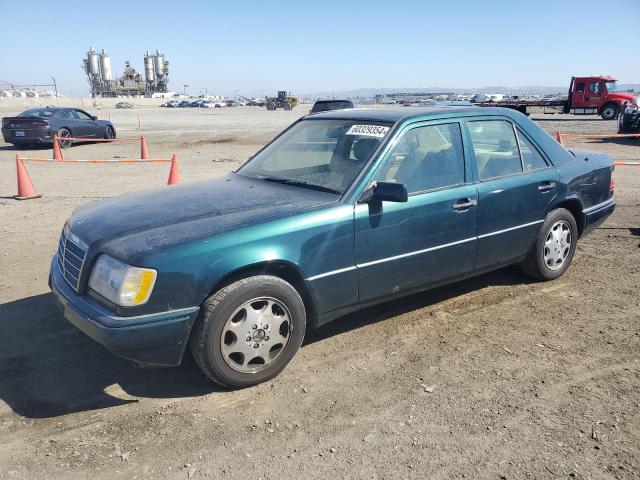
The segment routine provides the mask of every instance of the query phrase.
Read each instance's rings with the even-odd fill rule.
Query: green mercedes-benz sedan
[[[527,274],[545,281],[561,276],[571,264],[578,240],[605,220],[614,211],[612,159],[600,153],[568,151],[524,115],[508,109],[467,107],[419,109],[360,109],[326,112],[299,119],[237,170],[224,177],[151,190],[90,203],[77,209],[65,224],[51,268],[50,285],[70,322],[114,353],[142,365],[179,365],[187,345],[204,373],[214,381],[233,388],[253,385],[278,375],[298,351],[307,328],[314,328],[362,307],[442,285],[511,264],[519,264]]]

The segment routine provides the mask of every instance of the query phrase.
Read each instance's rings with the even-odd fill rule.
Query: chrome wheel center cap
[[[265,339],[266,335],[265,331],[262,329],[259,329],[255,330],[252,337],[254,342],[257,342],[262,341]]]

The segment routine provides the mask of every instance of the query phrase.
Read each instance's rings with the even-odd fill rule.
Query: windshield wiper
[[[340,195],[342,192],[338,190],[322,185],[295,179],[283,178],[267,176],[260,176],[259,179],[267,181],[289,185],[298,186],[311,189]]]

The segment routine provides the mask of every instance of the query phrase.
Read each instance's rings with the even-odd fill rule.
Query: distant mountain
[[[316,92],[301,94],[301,96],[318,98],[333,97],[337,98],[372,97],[378,94],[386,94],[406,92],[417,93],[430,93],[479,94],[498,93],[512,95],[535,95],[558,94],[566,94],[569,85],[565,86],[525,86],[519,87],[497,86],[491,86],[475,88],[471,87],[467,88],[429,87],[420,87],[410,88],[406,87],[388,88],[363,88],[351,90]],[[619,84],[620,90],[633,90],[640,93],[640,84]]]
[[[620,84],[619,87],[622,90],[632,90],[635,92],[640,93],[640,84]]]

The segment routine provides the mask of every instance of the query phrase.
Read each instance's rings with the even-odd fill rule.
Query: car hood
[[[229,174],[220,178],[160,188],[116,197],[87,204],[76,209],[68,221],[69,230],[87,244],[94,255],[98,249],[111,252],[122,260],[126,260],[139,253],[237,227],[271,220],[298,212],[311,210],[338,201],[338,195],[254,179],[235,174]]]

